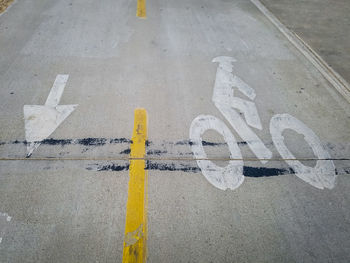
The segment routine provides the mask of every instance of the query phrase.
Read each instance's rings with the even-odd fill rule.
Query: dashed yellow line
[[[130,174],[129,183],[126,216],[125,232],[123,252],[123,263],[130,262],[146,262],[147,252],[147,213],[148,195],[147,191],[148,181],[148,175],[145,169],[145,155],[147,135],[147,113],[145,109],[136,109],[134,116],[134,126],[132,138],[130,167],[129,176]],[[137,159],[131,159],[133,158],[139,158]]]
[[[137,11],[136,15],[137,17],[146,18],[146,0],[137,0]]]

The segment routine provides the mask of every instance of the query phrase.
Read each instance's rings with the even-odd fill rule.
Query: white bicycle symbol
[[[329,154],[322,145],[320,140],[316,134],[302,122],[289,114],[278,114],[273,116],[270,122],[270,132],[274,145],[281,156],[294,171],[296,176],[315,187],[321,189],[326,188],[333,189],[336,177],[335,166]],[[239,187],[244,181],[242,155],[234,136],[228,127],[219,119],[211,115],[199,115],[192,122],[190,128],[190,139],[192,142],[191,148],[198,165],[206,179],[214,186],[220,189],[224,190],[228,188],[233,190]],[[254,154],[260,159],[263,164],[272,158],[272,153],[264,144],[249,126],[257,129],[262,130],[262,126],[255,103],[253,101],[256,96],[255,91],[239,77],[232,75],[234,58],[225,56],[213,58],[213,62],[219,63],[216,75],[215,85],[212,100],[216,106],[238,134],[247,144]],[[202,142],[202,135],[208,130],[214,130],[221,134],[228,146],[230,153],[230,159],[229,164],[225,167],[221,167],[208,160]],[[285,129],[290,129],[304,136],[305,141],[309,144],[317,158],[317,162],[315,167],[310,167],[303,164],[295,158],[284,143],[284,138],[282,134]],[[234,88],[236,88],[252,101],[245,100],[234,96]],[[245,120],[242,118],[237,110],[244,114]]]

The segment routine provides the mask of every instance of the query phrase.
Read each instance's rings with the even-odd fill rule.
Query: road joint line
[[[256,158],[241,158],[237,159],[233,158],[170,158],[154,158],[150,157],[138,158],[131,158],[133,157],[127,158],[54,158],[49,157],[47,158],[0,158],[0,161],[130,161],[134,160],[155,161],[195,161],[199,160],[220,161],[277,161],[323,161],[327,160],[334,161],[349,161],[350,158],[330,158],[326,159],[308,158],[295,158],[291,159],[275,158],[268,159]]]

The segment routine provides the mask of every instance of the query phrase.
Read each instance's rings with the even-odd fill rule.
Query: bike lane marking
[[[137,3],[137,11],[136,16],[142,18],[146,18],[146,0],[138,0]]]
[[[42,141],[50,136],[71,113],[75,110],[78,105],[77,104],[67,105],[58,105],[64,91],[69,75],[65,75],[59,74],[57,76],[44,105],[24,105],[23,109],[25,124],[25,136],[27,143],[27,157],[30,157],[34,150],[39,147]]]
[[[134,124],[130,157],[130,164],[128,196],[126,211],[126,218],[123,254],[123,262],[146,262],[146,258],[147,248],[146,244],[147,238],[147,211],[148,195],[147,191],[148,179],[148,174],[145,168],[145,160],[147,133],[147,113],[145,109],[135,109]]]
[[[244,99],[235,97],[235,90],[238,90],[251,100],[255,100],[255,90],[238,77],[233,74],[233,64],[237,60],[231,57],[221,56],[213,59],[213,62],[219,62],[217,71],[212,100],[215,105],[237,133],[247,144],[260,161],[264,164],[272,157],[272,152],[268,149],[257,135],[248,126],[258,129],[262,129],[260,118],[255,103]],[[302,122],[288,114],[277,114],[270,120],[270,132],[274,145],[283,159],[296,159],[284,143],[284,139],[282,132],[286,129],[290,129],[300,134],[304,135],[304,140],[312,149],[317,159],[317,163],[315,167],[304,166],[300,161],[286,161],[295,172],[296,176],[315,187],[321,189],[327,188],[331,189],[334,187],[336,179],[336,170],[330,155],[322,145],[320,140],[315,133]],[[222,135],[230,150],[230,158],[237,159],[242,159],[242,155],[235,138],[228,127],[217,117],[209,115],[199,115],[191,124],[189,137],[192,142],[191,148],[198,165],[201,169],[202,173],[211,184],[222,190],[230,189],[234,190],[242,184],[244,179],[243,170],[243,161],[239,162],[231,161],[225,168],[217,166],[210,160],[205,161],[196,159],[205,159],[207,158],[202,141],[202,135],[208,130],[214,130]],[[240,114],[235,110],[240,110]],[[244,119],[240,115],[244,115]]]

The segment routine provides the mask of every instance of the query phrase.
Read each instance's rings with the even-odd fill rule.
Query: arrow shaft
[[[46,101],[45,106],[54,107],[56,107],[58,104],[61,98],[66,84],[68,80],[69,75],[63,75],[59,74],[56,78],[52,88],[48,96]]]

